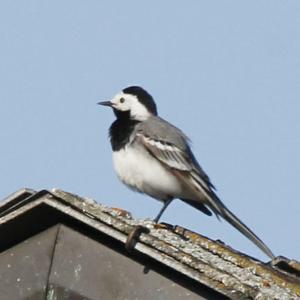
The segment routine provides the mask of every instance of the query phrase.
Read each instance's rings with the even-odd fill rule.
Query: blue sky
[[[155,217],[162,204],[146,196],[134,193],[119,183],[112,168],[111,151],[107,136],[108,127],[114,118],[111,112],[96,105],[97,101],[110,99],[113,95],[128,85],[141,85],[153,95],[158,105],[160,115],[183,129],[192,140],[194,153],[218,190],[218,194],[227,206],[247,224],[277,254],[300,260],[300,203],[298,194],[300,174],[300,127],[299,123],[300,107],[300,1],[150,1],[32,1],[0,1],[0,101],[1,105],[0,116],[0,199],[22,187],[38,189],[55,187],[94,198],[99,202],[131,211],[135,217]],[[214,217],[208,217],[179,201],[174,201],[165,214],[162,221],[183,226],[215,239],[220,239],[233,247],[264,260],[265,256],[243,236],[224,221],[220,222]]]

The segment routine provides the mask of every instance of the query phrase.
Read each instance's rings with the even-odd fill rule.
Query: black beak
[[[111,101],[104,101],[102,102],[101,102],[96,103],[100,105],[112,107],[112,105],[113,105]]]

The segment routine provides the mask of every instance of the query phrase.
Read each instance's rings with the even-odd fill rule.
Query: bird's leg
[[[153,221],[156,223],[158,223],[159,220],[163,213],[172,201],[174,199],[170,198],[168,200],[164,202],[164,204],[162,208],[159,212],[157,216],[155,217]]]
[[[130,232],[127,238],[125,245],[126,250],[130,253],[133,249],[138,240],[140,235],[143,233],[149,233],[149,229],[146,227],[139,225],[138,225]],[[163,206],[156,217],[155,217],[153,221],[157,224],[159,220],[163,213],[171,202],[172,202],[173,199],[171,198],[166,201],[165,201]]]

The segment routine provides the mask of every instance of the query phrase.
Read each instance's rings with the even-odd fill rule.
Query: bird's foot
[[[161,229],[174,230],[174,226],[170,224],[163,222],[161,223],[156,223],[154,226],[155,229]]]
[[[129,234],[126,241],[125,246],[127,252],[131,253],[135,246],[138,241],[139,238],[142,233],[144,233],[148,234],[150,231],[148,228],[140,225],[137,225]]]

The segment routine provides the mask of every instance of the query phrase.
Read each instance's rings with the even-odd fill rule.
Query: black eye
[[[124,103],[125,101],[126,100],[122,97],[121,99],[120,97],[120,103]]]

